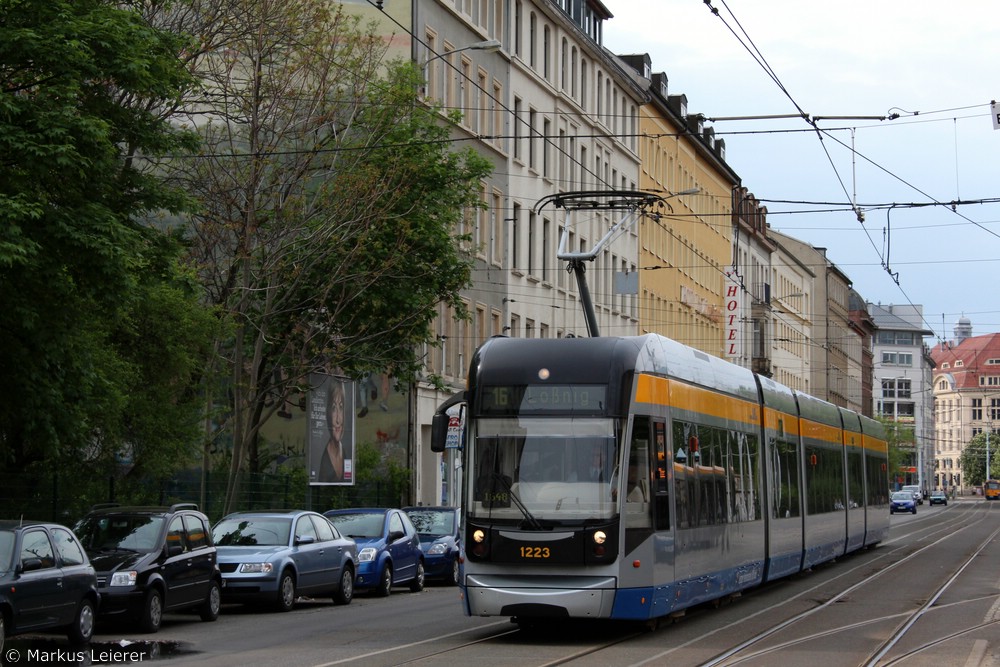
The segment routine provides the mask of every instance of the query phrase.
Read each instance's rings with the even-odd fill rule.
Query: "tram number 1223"
[[[548,559],[551,555],[549,547],[544,547],[520,546],[520,554],[522,558],[531,559]]]

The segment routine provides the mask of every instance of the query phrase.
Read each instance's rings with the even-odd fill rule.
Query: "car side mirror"
[[[171,557],[182,554],[184,551],[183,545],[172,542],[169,542],[165,548],[167,557]]]
[[[313,536],[296,536],[295,541],[296,545],[305,545],[312,544],[316,542],[316,538]]]
[[[389,542],[393,542],[403,537],[406,534],[402,531],[392,531],[389,535]]]

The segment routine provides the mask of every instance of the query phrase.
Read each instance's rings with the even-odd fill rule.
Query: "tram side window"
[[[874,455],[870,452],[866,459],[867,499],[868,506],[883,506],[888,504],[887,457],[882,453]]]
[[[731,480],[731,496],[733,504],[731,521],[751,521],[761,518],[760,499],[758,492],[760,477],[758,437],[753,434],[732,430],[729,434],[729,446],[727,471]]]
[[[696,485],[692,460],[697,452],[698,440],[698,429],[696,425],[681,421],[676,419],[672,425],[672,436],[673,448],[672,461],[674,477],[675,499],[675,513],[677,527],[682,529],[691,527],[696,524],[697,511],[696,506]],[[691,452],[692,447],[695,451]]]
[[[843,453],[838,447],[811,445],[805,447],[806,459],[807,511],[811,515],[835,511],[843,509],[844,480]]]
[[[772,482],[774,499],[773,510],[775,518],[791,518],[800,516],[800,490],[798,449],[794,443],[781,439],[775,439],[772,446],[772,466],[774,478]]]
[[[698,525],[711,525],[755,520],[760,517],[758,443],[757,436],[742,431],[679,421],[673,422],[674,449],[673,458],[678,526],[682,528]]]
[[[863,458],[861,450],[853,447],[848,449],[847,455],[848,489],[848,508],[855,508],[863,505],[864,497],[863,481],[864,475],[864,469]]]

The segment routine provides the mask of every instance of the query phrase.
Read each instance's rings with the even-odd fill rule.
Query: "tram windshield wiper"
[[[544,528],[532,514],[513,490],[511,484],[506,477],[493,470],[492,475],[493,481],[498,481],[506,490],[516,506],[520,510],[528,524],[535,530],[544,530]]]

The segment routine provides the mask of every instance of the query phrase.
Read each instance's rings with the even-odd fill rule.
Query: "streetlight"
[[[497,52],[502,46],[502,41],[495,39],[490,39],[448,51],[437,54],[427,59],[423,64],[424,78],[426,82],[429,79],[429,64],[435,60],[460,52],[472,50],[477,50],[489,52]],[[425,94],[426,92],[426,83],[425,84]]]

